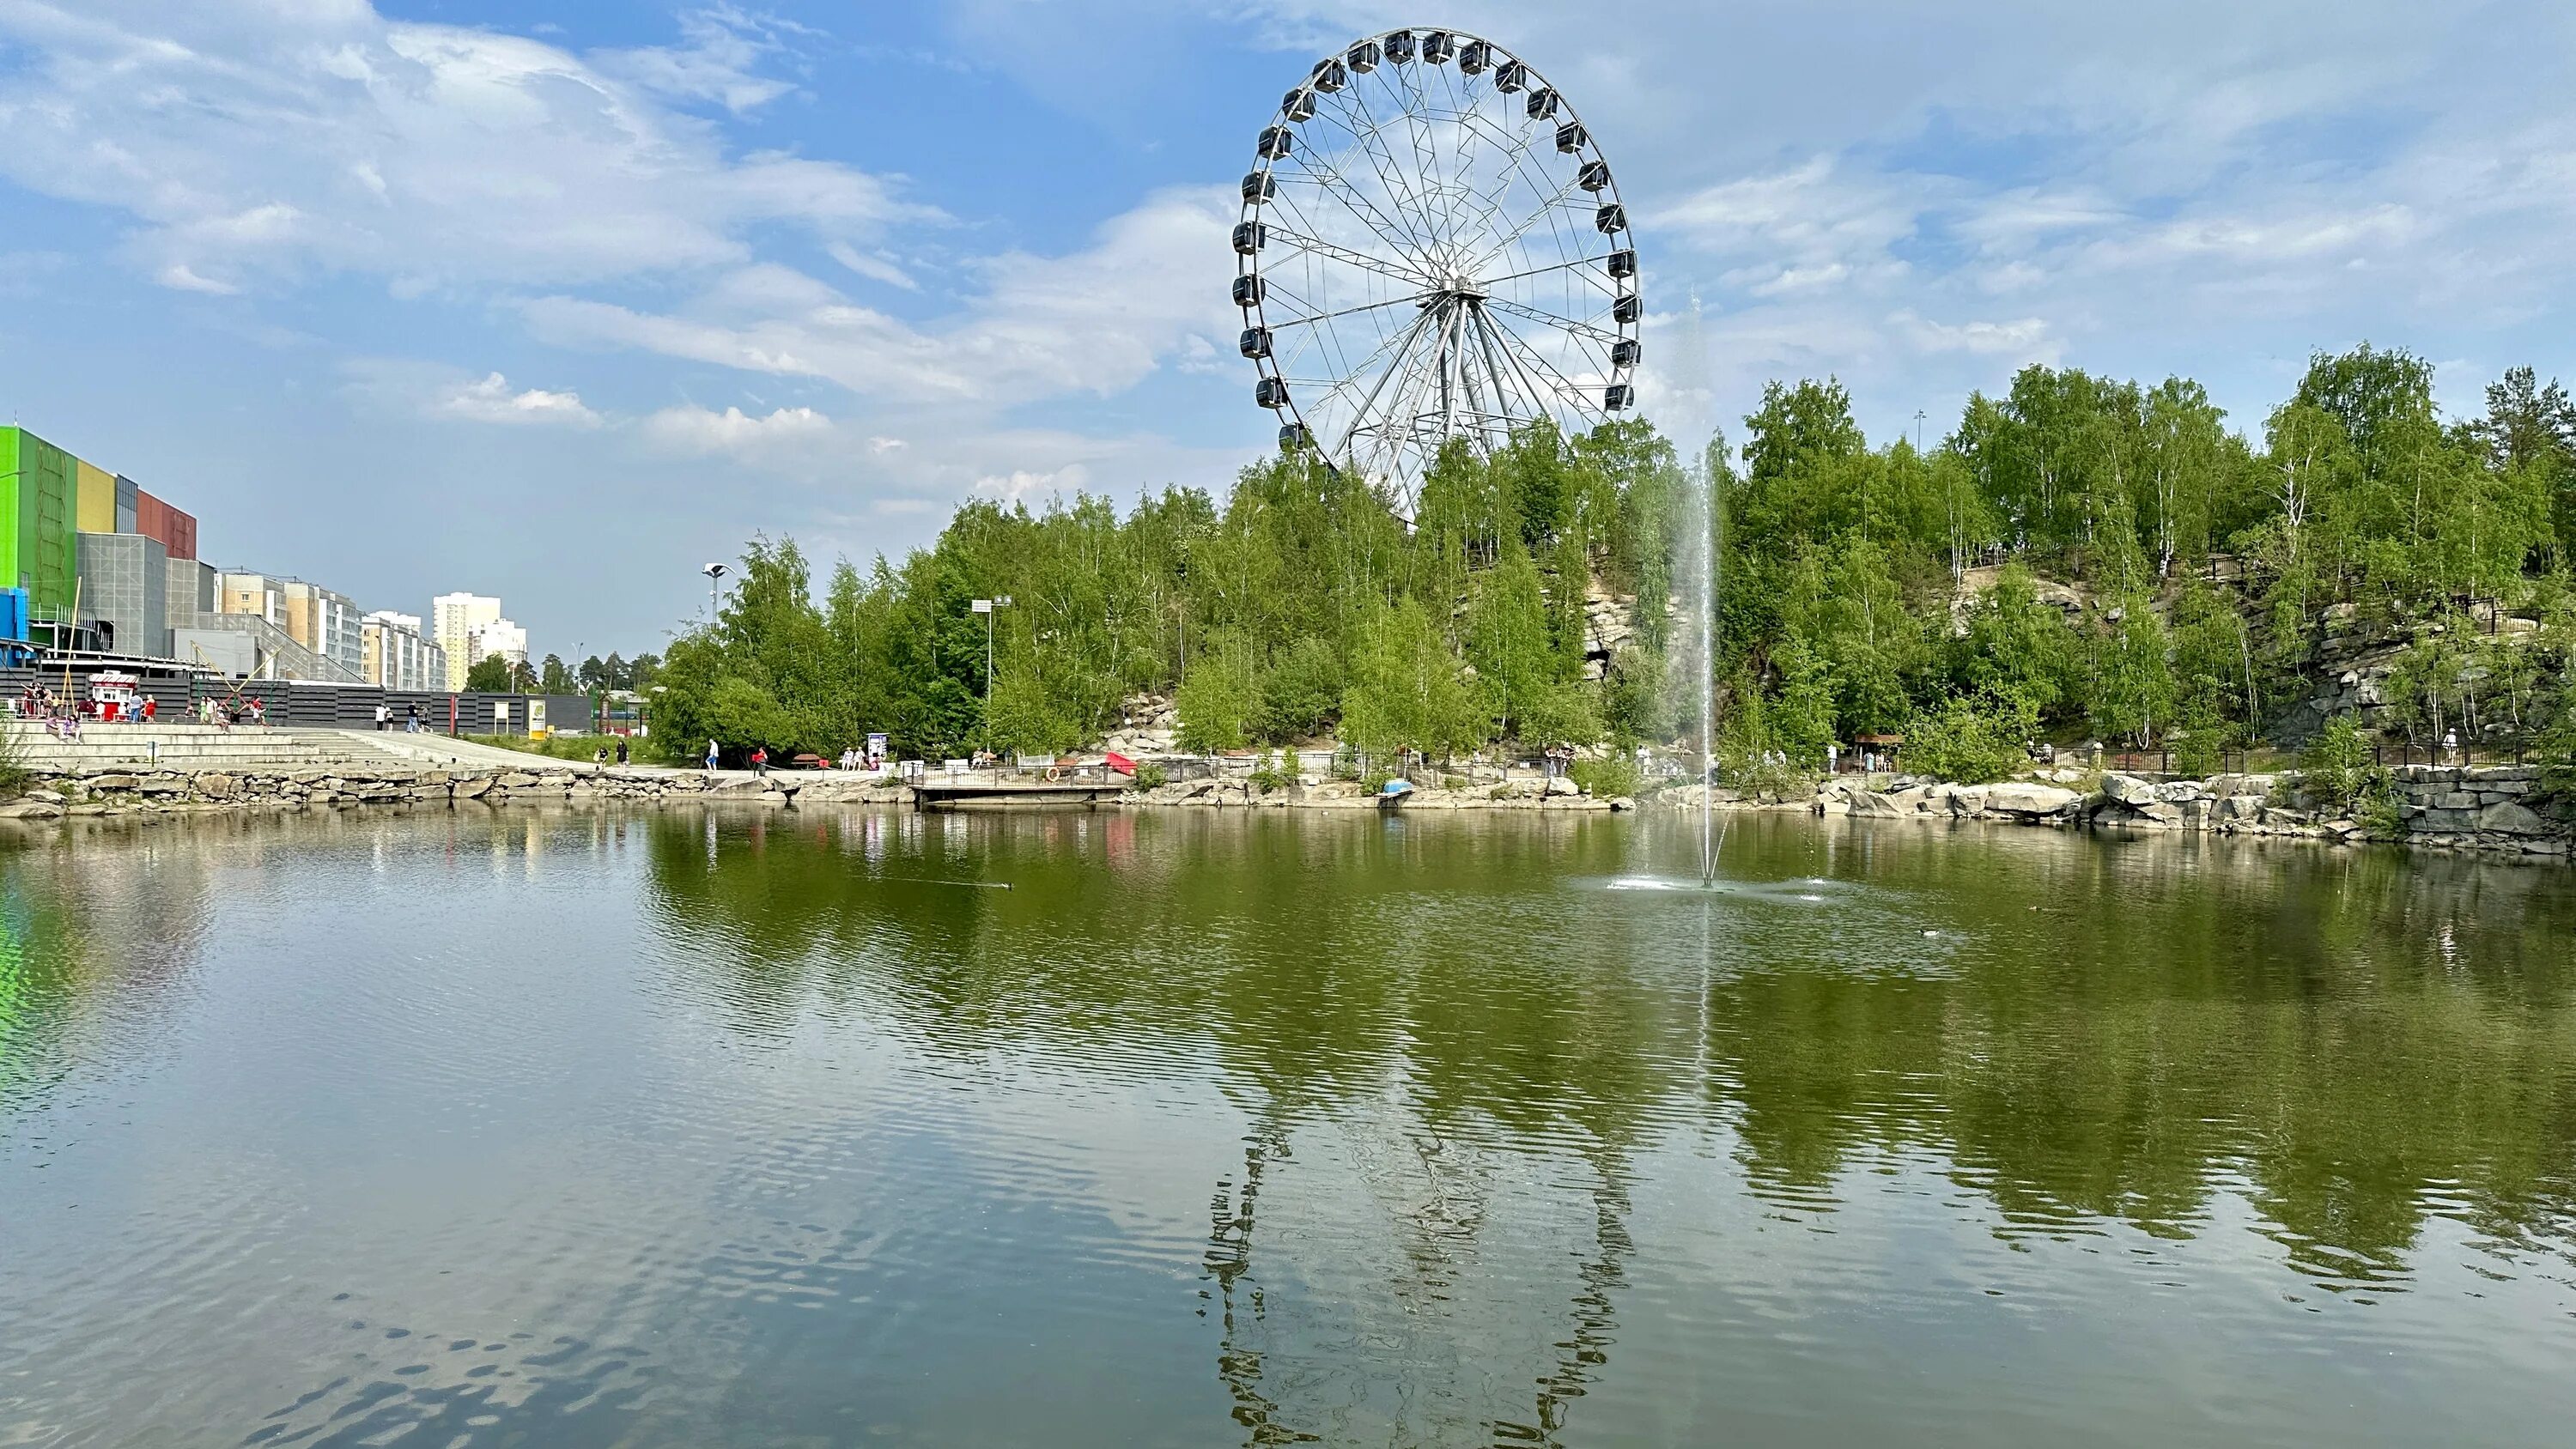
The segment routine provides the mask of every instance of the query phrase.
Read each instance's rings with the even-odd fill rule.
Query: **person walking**
[[[621,767],[627,765],[629,761],[629,748],[628,741],[624,736],[620,736],[615,745],[615,763]]]
[[[144,723],[149,724],[153,722],[157,715],[157,699],[149,694],[145,694],[141,708],[142,719]]]
[[[756,746],[750,758],[755,777],[765,778],[767,768],[768,756],[764,746]]]
[[[707,744],[705,756],[705,771],[711,776],[717,768],[719,756],[719,744],[711,737]]]
[[[416,734],[420,732],[422,718],[419,703],[413,702],[406,707],[406,732]]]
[[[388,707],[383,701],[379,700],[374,707],[373,715],[376,730],[383,733],[388,729],[390,714]]]

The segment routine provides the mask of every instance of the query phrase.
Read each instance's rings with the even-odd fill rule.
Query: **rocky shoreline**
[[[2539,771],[2529,767],[2411,766],[2393,771],[2394,819],[2384,815],[2375,823],[2325,809],[2300,794],[2293,776],[2251,773],[2164,780],[2119,773],[1966,785],[1884,774],[1825,781],[1806,794],[1714,790],[1718,809],[1775,810],[1868,818],[1967,821],[2073,828],[2307,838],[2333,843],[2375,843],[2560,858],[2576,855],[2576,828],[2530,807]],[[1665,808],[1697,809],[1703,787],[1683,786],[1654,797]]]
[[[2330,843],[2383,843],[2564,859],[2576,854],[2576,828],[2531,807],[2537,772],[2529,767],[2415,767],[2394,771],[2394,819],[2384,812],[2376,823],[2324,811],[2301,797],[2291,776],[2251,774],[2165,780],[2111,772],[1968,786],[1886,774],[1837,778],[1801,791],[1713,790],[1716,807],[1876,819],[1973,822],[2109,830],[2308,838]],[[0,820],[41,822],[90,817],[157,817],[223,811],[285,811],[382,806],[709,802],[774,807],[830,803],[910,808],[915,792],[899,783],[835,774],[706,775],[682,770],[581,767],[532,759],[527,768],[361,766],[212,770],[114,768],[36,771],[22,795],[0,803]],[[1375,810],[1381,801],[1356,782],[1302,779],[1265,789],[1246,777],[1225,777],[1131,790],[1102,808]],[[1400,803],[1405,813],[1487,810],[1609,813],[1636,809],[1636,799],[1587,796],[1570,781],[1527,778],[1414,791]],[[1704,787],[1680,785],[1645,797],[1659,810],[1696,810]]]
[[[832,773],[771,773],[764,777],[646,768],[595,768],[532,760],[526,768],[359,766],[198,770],[124,767],[37,770],[22,795],[0,803],[0,820],[42,821],[86,817],[157,816],[218,811],[332,809],[378,805],[723,802],[779,807],[823,803],[911,807],[915,791],[900,783]],[[1103,807],[1376,809],[1379,799],[1351,781],[1291,781],[1266,790],[1247,778],[1227,777],[1130,791]],[[1634,808],[1631,800],[1603,800],[1581,794],[1570,781],[1526,779],[1453,790],[1421,790],[1406,800],[1407,810],[1520,809],[1603,812]]]
[[[528,768],[423,768],[345,765],[288,769],[158,770],[128,768],[35,772],[25,793],[0,805],[0,819],[35,820],[105,816],[146,816],[231,810],[342,808],[367,805],[560,803],[570,801],[656,802],[689,799],[784,805],[795,801],[909,804],[910,790],[873,781],[824,776],[708,777],[685,771],[579,768],[532,759]]]

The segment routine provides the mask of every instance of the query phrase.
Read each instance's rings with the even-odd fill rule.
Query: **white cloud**
[[[2033,361],[2056,362],[2061,349],[2051,340],[2048,324],[2038,317],[2003,321],[1973,320],[1962,323],[1944,323],[1928,320],[1909,310],[1890,315],[1888,325],[1908,339],[1923,353],[1959,352],[2003,357],[2018,363]]]
[[[0,5],[0,42],[26,48],[0,97],[0,175],[40,193],[111,208],[136,222],[127,252],[166,286],[229,291],[318,269],[380,274],[411,288],[464,282],[577,283],[748,259],[753,228],[783,222],[839,242],[930,214],[899,199],[889,181],[850,167],[776,151],[730,154],[716,128],[668,105],[675,98],[710,98],[739,110],[778,93],[748,69],[773,43],[770,30],[727,10],[690,17],[687,46],[584,56],[541,41],[480,30],[388,20],[361,0],[291,5],[163,4],[145,0],[12,0]]]
[[[827,253],[844,267],[859,275],[909,291],[919,291],[919,284],[896,263],[880,255],[863,253],[845,243],[835,242],[826,247]]]
[[[1156,370],[1164,357],[1232,320],[1224,289],[1231,270],[1223,238],[1234,212],[1221,189],[1163,191],[1100,227],[1090,248],[1057,258],[1009,253],[972,264],[986,289],[955,318],[919,325],[854,302],[820,281],[783,267],[760,266],[733,272],[679,313],[653,313],[563,294],[536,299],[525,311],[538,335],[556,343],[631,348],[753,372],[828,380],[858,395],[902,403],[1004,406],[1072,394],[1111,395],[1131,387]]]
[[[602,69],[672,99],[713,101],[736,113],[752,110],[794,90],[788,82],[755,73],[760,62],[784,49],[783,36],[805,31],[775,17],[750,14],[728,4],[719,4],[706,9],[684,13],[678,18],[687,46],[651,47],[602,54],[595,59]]]
[[[432,416],[475,422],[518,425],[563,425],[595,428],[603,419],[581,401],[577,393],[530,389],[513,391],[503,373],[495,371],[478,380],[453,384],[437,392],[427,407]]]
[[[718,413],[698,406],[678,406],[658,411],[644,419],[643,430],[648,440],[663,451],[692,456],[716,454],[767,454],[783,449],[808,451],[837,444],[837,431],[833,419],[808,407],[780,407],[763,416],[747,414],[735,406]]]

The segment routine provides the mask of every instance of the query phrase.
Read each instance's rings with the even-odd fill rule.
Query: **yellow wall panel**
[[[115,475],[85,462],[76,460],[77,478],[76,529],[81,532],[115,533],[117,520],[117,485]]]

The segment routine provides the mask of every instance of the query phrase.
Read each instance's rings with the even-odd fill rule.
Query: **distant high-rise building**
[[[281,582],[285,614],[283,624],[291,638],[355,678],[362,671],[362,644],[359,613],[352,598],[307,581],[289,579]]]
[[[437,644],[423,637],[420,617],[382,610],[369,613],[361,622],[364,680],[390,690],[434,691],[446,688],[445,654]]]
[[[466,672],[485,655],[475,648],[476,631],[501,621],[501,601],[496,597],[459,593],[441,595],[432,600],[431,637],[445,653],[446,688],[452,691],[463,689]],[[524,652],[524,635],[519,646]]]
[[[527,631],[506,618],[492,620],[473,631],[471,645],[476,662],[497,655],[513,665],[525,665],[528,658]]]

